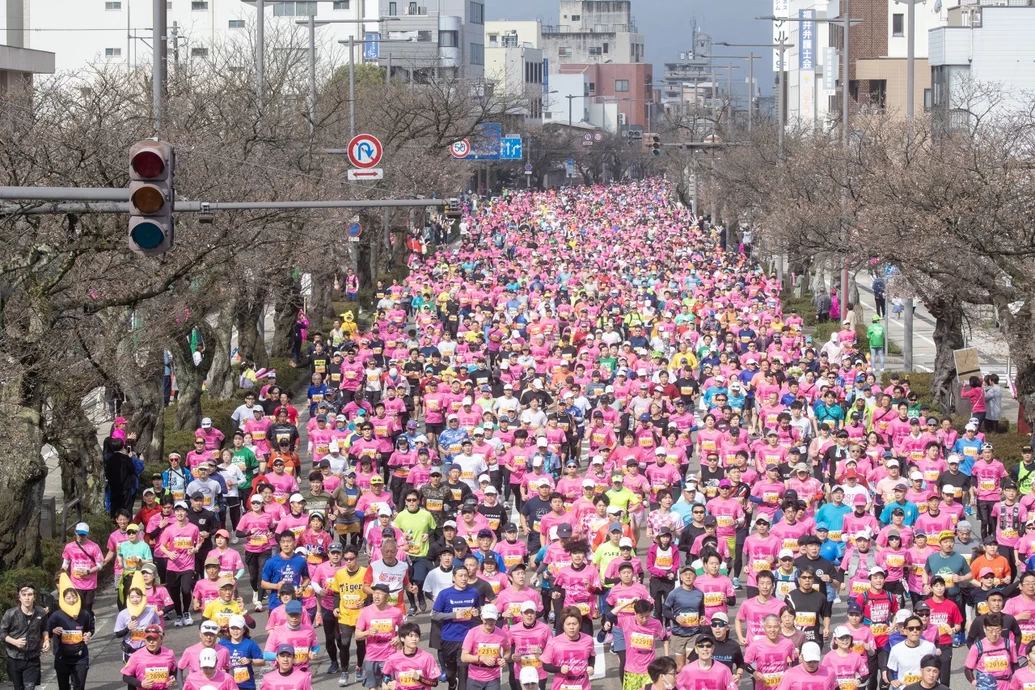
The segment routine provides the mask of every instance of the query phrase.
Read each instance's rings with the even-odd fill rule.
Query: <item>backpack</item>
[[[978,690],[996,690],[998,679],[995,675],[982,671],[975,671],[975,685]],[[979,660],[984,653],[981,639],[976,642],[976,649]],[[1009,652],[1010,641],[1008,637],[1004,636],[1003,639],[1006,651]],[[1004,680],[1008,680],[1011,674],[1009,667],[1007,670],[1007,676]]]

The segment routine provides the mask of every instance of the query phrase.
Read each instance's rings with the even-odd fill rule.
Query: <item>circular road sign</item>
[[[593,135],[589,133],[585,133],[587,134],[584,134],[584,141],[588,142],[592,140],[593,136]]]
[[[358,238],[361,234],[361,227],[359,223],[350,223],[347,227],[346,232],[348,236],[354,238]]]
[[[471,146],[468,139],[463,139],[453,143],[450,147],[451,155],[455,158],[461,159],[467,157],[471,151]]]
[[[526,164],[524,167],[525,172],[532,172],[533,168],[532,164]]]
[[[602,133],[598,131],[593,134],[594,141],[598,142],[602,141]]]
[[[359,134],[350,141],[347,151],[349,159],[353,166],[364,169],[373,168],[381,161],[383,152],[382,144],[377,138],[369,134]]]

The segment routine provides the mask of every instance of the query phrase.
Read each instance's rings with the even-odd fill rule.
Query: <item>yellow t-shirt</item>
[[[203,614],[204,619],[215,621],[221,628],[228,627],[229,619],[234,615],[243,615],[244,612],[236,601],[225,602],[218,598],[209,602],[205,607]]]
[[[361,566],[353,576],[346,567],[341,567],[336,573],[331,585],[339,596],[339,612],[338,619],[340,624],[353,626],[357,623],[359,614],[365,603],[366,597],[362,590],[366,568]]]

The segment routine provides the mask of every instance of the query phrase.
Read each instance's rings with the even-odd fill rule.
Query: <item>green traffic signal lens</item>
[[[131,229],[130,236],[133,242],[142,249],[154,249],[161,245],[164,239],[165,235],[161,227],[154,223],[148,222],[144,222],[138,224]]]

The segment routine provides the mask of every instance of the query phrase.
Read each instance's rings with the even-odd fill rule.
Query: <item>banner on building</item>
[[[839,72],[839,54],[837,48],[833,47],[825,47],[823,61],[823,81],[822,88],[828,95],[833,94],[836,90],[836,84]]]
[[[815,72],[802,70],[799,73],[799,108],[801,124],[806,127],[812,127],[815,121],[816,113],[816,101],[815,97],[816,83]]]
[[[789,0],[773,0],[773,15],[778,19],[773,24],[773,43],[778,45],[781,41],[789,43],[788,22],[780,21],[781,18],[790,18]],[[781,64],[781,60],[785,59],[785,55],[781,55],[781,50],[778,48],[773,48],[773,70],[777,72],[786,71],[786,66]]]
[[[799,29],[799,43],[798,50],[799,62],[798,66],[799,70],[813,72],[815,71],[815,33],[816,25],[815,21],[803,21],[798,23]],[[799,10],[799,18],[805,20],[815,20],[815,10],[809,9]]]

